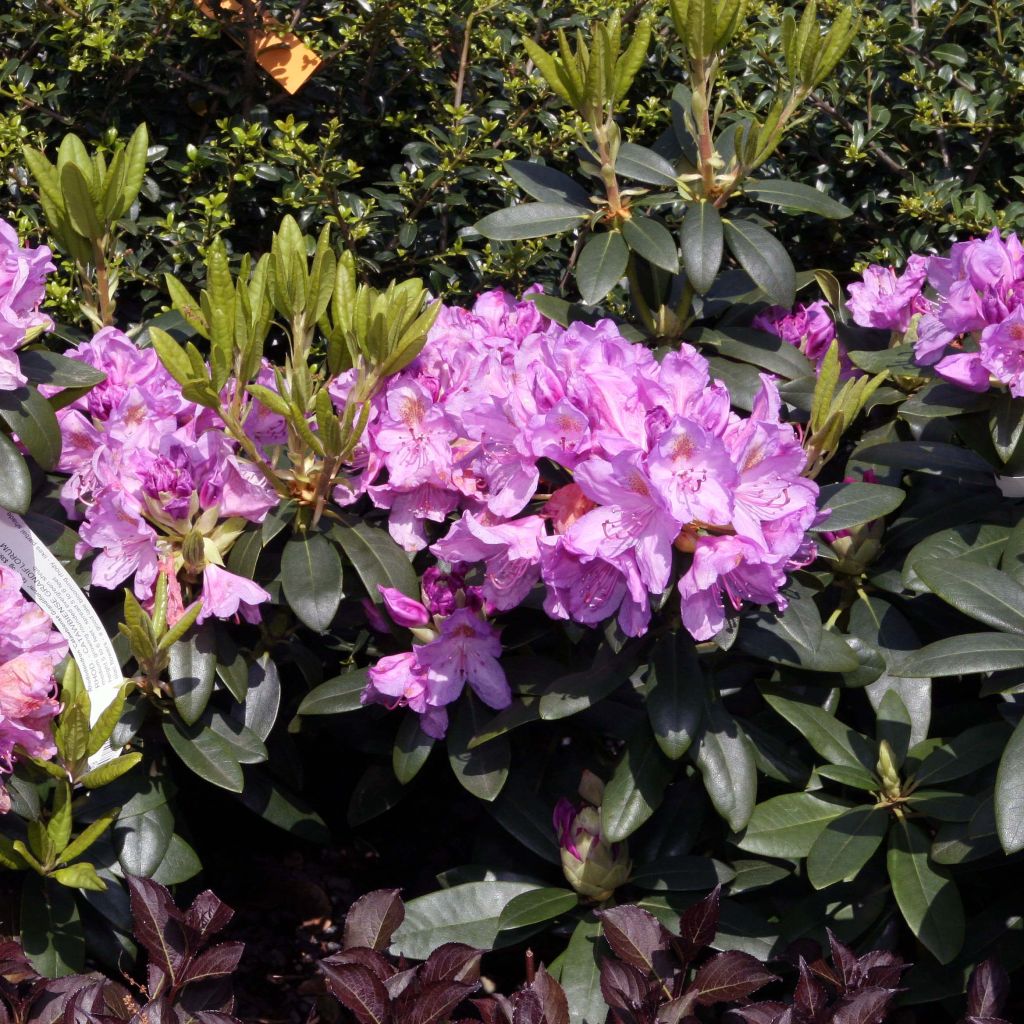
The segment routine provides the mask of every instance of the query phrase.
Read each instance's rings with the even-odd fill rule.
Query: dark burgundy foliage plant
[[[542,968],[535,970],[525,986],[508,997],[498,994],[472,999],[481,988],[480,963],[482,951],[458,942],[445,943],[434,950],[425,962],[412,967],[386,953],[393,933],[404,919],[404,908],[397,890],[378,890],[363,897],[351,907],[345,922],[343,950],[322,960],[319,965],[329,992],[358,1024],[437,1024],[451,1020],[465,1024],[569,1024],[568,1002],[561,986]]]
[[[882,1024],[899,989],[900,978],[907,966],[897,955],[884,951],[872,951],[860,957],[830,934],[831,962],[809,948],[788,958],[796,969],[793,991],[776,999],[751,1001],[752,995],[783,979],[750,954],[735,950],[706,955],[718,927],[720,886],[684,912],[680,918],[678,935],[670,932],[649,912],[628,904],[600,912],[604,934],[613,955],[601,961],[601,989],[616,1024],[698,1024],[706,1020],[719,1020],[726,1024]],[[986,991],[998,985],[986,982]]]
[[[236,1024],[231,976],[237,967],[245,945],[239,942],[211,943],[212,938],[225,928],[235,913],[209,890],[200,893],[186,912],[179,910],[166,887],[147,879],[128,877],[127,882],[130,892],[134,937],[148,955],[147,984],[128,987],[96,973],[71,975],[53,980],[40,977],[16,942],[0,943],[0,1024]]]

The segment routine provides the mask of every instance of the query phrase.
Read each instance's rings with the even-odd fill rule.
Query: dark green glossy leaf
[[[494,240],[516,240],[543,237],[560,233],[580,225],[592,212],[589,208],[564,202],[537,202],[517,205],[485,216],[475,225],[475,229],[486,238]]]
[[[435,948],[446,942],[459,942],[484,950],[491,948],[497,936],[502,912],[511,899],[540,887],[529,882],[479,881],[453,886],[409,901],[405,906],[405,918],[393,937],[392,952],[412,959],[425,960]]]
[[[678,252],[674,237],[662,223],[654,218],[634,215],[632,219],[623,222],[621,231],[624,239],[630,249],[647,261],[671,274],[676,274],[679,270]]]
[[[831,510],[828,518],[814,527],[815,531],[837,531],[854,527],[883,517],[901,504],[906,496],[903,489],[877,484],[855,482],[828,485],[821,488],[818,504],[819,508]]]
[[[207,782],[236,793],[243,791],[244,781],[241,766],[231,746],[211,729],[201,726],[184,726],[172,718],[163,722],[163,732],[172,748],[185,765]]]
[[[336,549],[322,534],[312,534],[305,537],[293,537],[285,545],[281,561],[281,581],[288,604],[300,620],[311,629],[319,633],[326,632],[330,626],[342,598],[342,564]]]
[[[704,682],[694,642],[684,630],[665,634],[655,643],[646,679],[646,707],[655,739],[664,754],[671,759],[678,759],[687,752],[699,728],[703,709],[704,693]]]
[[[705,857],[693,856],[672,856],[648,862],[636,867],[630,879],[630,884],[652,891],[708,891],[719,883],[725,884],[732,880],[734,873],[728,865]]]
[[[898,676],[929,677],[961,676],[979,672],[1024,668],[1024,635],[998,633],[972,633],[946,638],[925,646],[894,667],[893,674]]]
[[[409,783],[418,773],[428,758],[435,742],[433,738],[425,734],[419,724],[420,720],[418,715],[408,712],[404,716],[397,733],[392,756],[392,767],[397,780],[404,785]]]
[[[681,230],[680,240],[683,266],[688,280],[694,289],[700,294],[708,292],[715,280],[721,265],[723,256],[724,236],[721,218],[711,203],[697,202],[688,205]]]
[[[830,219],[840,219],[850,216],[853,211],[832,199],[821,191],[811,186],[789,180],[766,180],[748,181],[743,184],[743,191],[758,201],[804,212],[814,213]]]
[[[106,380],[106,374],[81,360],[74,359],[41,349],[22,350],[18,354],[21,371],[31,384],[44,384],[64,388],[92,387]]]
[[[621,143],[615,161],[615,170],[617,174],[630,179],[656,185],[676,186],[676,170],[668,161],[653,150],[631,143]]]
[[[1024,588],[1006,573],[964,559],[952,564],[938,559],[920,559],[914,562],[914,570],[929,590],[963,613],[994,628],[1024,635]]]
[[[999,756],[1008,739],[1008,728],[1003,722],[995,722],[973,727],[937,746],[920,744],[909,752],[908,763],[917,784],[931,786],[963,777],[995,761]]]
[[[880,846],[889,829],[890,815],[884,808],[866,806],[852,809],[827,822],[809,851],[806,865],[808,878],[817,890],[855,876]]]
[[[755,284],[764,292],[772,303],[787,307],[792,306],[795,300],[795,272],[791,259],[782,244],[765,230],[752,222],[739,220],[726,220],[724,224],[725,241],[730,251]]]
[[[202,865],[198,856],[190,845],[178,835],[173,834],[167,848],[157,868],[151,876],[154,881],[166,886],[176,885],[191,879],[201,871]]]
[[[569,1001],[571,1024],[605,1024],[609,1011],[601,991],[600,982],[599,955],[601,936],[601,925],[591,914],[577,924],[561,959],[560,983]]]
[[[736,841],[740,849],[765,856],[789,858],[805,857],[827,823],[842,814],[851,806],[849,802],[826,794],[804,793],[792,793],[776,797],[756,806],[748,824]]]
[[[847,726],[827,711],[818,706],[785,699],[775,695],[767,695],[766,699],[773,709],[790,723],[821,757],[833,764],[851,767],[873,769],[877,756],[875,745],[866,737]]]
[[[1024,849],[1024,718],[1017,725],[1003,752],[1000,760],[995,789],[995,810],[997,830],[1001,845],[1007,854],[1012,854]]]
[[[33,966],[43,977],[56,978],[81,972],[84,968],[85,956],[85,939],[74,894],[70,889],[36,875],[28,875],[23,883],[20,920],[22,947]]]
[[[583,302],[588,305],[595,305],[605,297],[625,274],[629,258],[629,250],[620,231],[604,231],[592,235],[585,244],[576,263],[575,276]]]
[[[671,765],[659,748],[645,724],[632,735],[612,776],[605,788],[601,809],[602,835],[608,841],[617,842],[627,838],[649,818],[660,804],[672,773]]]
[[[298,715],[322,715],[343,713],[357,710],[362,707],[361,696],[367,684],[367,668],[361,668],[335,677],[314,688],[303,700],[298,709]]]
[[[213,692],[217,664],[215,628],[213,622],[206,622],[172,645],[169,654],[168,671],[176,709],[186,725],[193,725],[202,715]]]
[[[32,387],[22,387],[12,391],[0,391],[0,417],[20,439],[30,454],[43,469],[52,470],[60,459],[62,443],[60,427],[52,406]]]
[[[887,866],[895,897],[904,918],[912,931],[941,964],[949,963],[960,951],[964,941],[965,925],[963,905],[957,888],[946,870],[931,863],[929,858],[930,842],[926,833],[916,824],[903,819],[895,822],[890,832]]]
[[[0,432],[0,506],[21,516],[28,512],[32,496],[32,482],[28,466],[23,456],[9,436]]]
[[[500,915],[498,931],[511,930],[552,920],[574,909],[579,903],[579,898],[574,891],[562,888],[542,888],[525,892],[512,898],[505,906]]]
[[[504,162],[504,170],[515,183],[533,198],[541,202],[566,203],[585,208],[589,205],[589,197],[586,191],[574,180],[561,172],[546,165],[530,161],[512,160]]]
[[[384,586],[399,590],[408,597],[419,598],[419,581],[405,552],[392,538],[386,530],[374,528],[361,522],[351,526],[337,525],[330,530],[330,537],[337,542],[356,570],[371,600],[380,604],[381,598],[378,586]]]
[[[751,745],[739,725],[719,700],[711,700],[705,706],[702,729],[699,741],[689,752],[703,779],[706,791],[715,809],[735,832],[747,826],[756,802],[757,772]]]
[[[468,743],[477,731],[482,728],[489,713],[475,696],[467,691],[462,700],[447,733],[448,756],[453,771],[461,785],[478,798],[492,802],[501,791],[508,776],[511,752],[507,739],[501,736],[470,750]]]

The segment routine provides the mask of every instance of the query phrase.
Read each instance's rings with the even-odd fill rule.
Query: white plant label
[[[41,540],[18,515],[0,508],[0,563],[21,575],[23,589],[51,618],[55,626],[67,641],[91,700],[91,726],[95,724],[102,711],[113,701],[124,680],[116,653],[97,614],[76,582]],[[119,755],[108,742],[89,759],[90,766],[97,767]]]

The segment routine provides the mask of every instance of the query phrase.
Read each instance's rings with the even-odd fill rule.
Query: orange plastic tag
[[[256,62],[283,88],[291,94],[296,93],[306,82],[322,63],[318,55],[308,47],[293,33],[281,35],[269,28],[265,31],[246,30],[254,38],[256,53]],[[236,0],[211,0],[219,10],[237,13],[242,9]],[[206,0],[194,0],[207,17],[219,20],[214,10]],[[244,48],[248,41],[229,31],[236,43]],[[272,23],[272,19],[266,13],[263,20],[268,25]]]

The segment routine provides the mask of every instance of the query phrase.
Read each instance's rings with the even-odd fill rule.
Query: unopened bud
[[[597,807],[587,805],[577,811],[570,802],[564,799],[555,807],[554,822],[560,844],[561,863],[565,877],[574,890],[582,896],[598,901],[608,900],[617,888],[626,883],[632,870],[626,842],[608,843],[601,836],[601,814]]]
[[[184,567],[187,573],[199,575],[206,566],[205,539],[198,530],[192,528],[186,536],[182,544],[182,555]]]
[[[901,794],[901,782],[893,749],[887,740],[882,740],[879,745],[879,757],[877,765],[877,771],[882,783],[883,792],[885,796],[891,799],[897,799]]]

